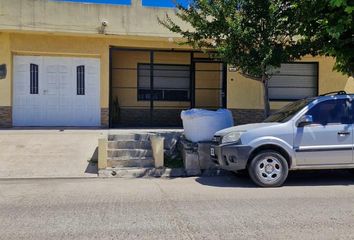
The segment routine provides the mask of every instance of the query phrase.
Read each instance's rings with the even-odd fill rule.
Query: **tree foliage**
[[[187,44],[199,49],[215,54],[226,62],[234,66],[242,73],[262,82],[264,86],[265,115],[269,114],[268,87],[268,82],[275,68],[279,67],[281,63],[294,61],[307,54],[316,55],[321,54],[336,57],[337,61],[335,67],[340,71],[349,74],[353,74],[353,9],[352,0],[192,0],[188,7],[177,4],[177,17],[188,25],[184,27],[168,15],[163,19],[159,19],[160,23],[173,32],[180,34],[186,40],[180,44]]]
[[[229,63],[234,65],[244,73],[260,78],[269,68],[275,67],[279,67],[281,63],[295,60],[306,54],[310,53],[308,45],[303,41],[299,41],[298,25],[293,20],[295,14],[290,3],[286,1],[276,0],[272,1],[260,0],[194,0],[188,8],[177,4],[177,16],[190,25],[190,29],[183,29],[168,16],[160,22],[170,30],[180,34],[187,40],[183,43],[194,46],[192,47],[212,51],[216,51],[217,55]]]
[[[354,26],[354,0],[302,0],[293,2],[294,9],[297,9],[297,14],[296,18],[299,25],[299,32],[307,41],[312,43],[312,48],[316,50],[317,54],[335,57],[336,59],[335,69],[343,73],[353,76],[354,72],[354,34],[353,30]]]
[[[277,0],[195,0],[187,7],[177,4],[177,17],[189,25],[187,28],[183,28],[168,15],[159,21],[172,32],[179,33],[186,40],[183,44],[188,44],[196,48],[215,53],[226,62],[235,66],[240,72],[249,76],[253,79],[259,79],[264,85],[265,116],[269,114],[268,87],[268,81],[273,69],[280,66],[281,63],[293,61],[300,58],[305,55],[311,53],[310,42],[305,39],[299,38],[299,26],[293,19],[298,16],[296,9],[289,1]]]

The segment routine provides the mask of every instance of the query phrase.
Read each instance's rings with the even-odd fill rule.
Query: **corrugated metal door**
[[[269,96],[270,100],[295,100],[307,97],[316,96],[318,92],[318,63],[285,63],[287,64],[282,64],[280,68],[274,70],[273,73],[274,73],[269,82]]]

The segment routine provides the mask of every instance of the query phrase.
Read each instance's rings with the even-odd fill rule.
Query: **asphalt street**
[[[247,177],[226,176],[222,177],[202,177],[167,179],[44,179],[0,180],[0,239],[37,239],[186,239],[354,239],[354,176],[344,171],[334,172],[309,172],[292,174],[284,187],[269,189],[256,188]]]

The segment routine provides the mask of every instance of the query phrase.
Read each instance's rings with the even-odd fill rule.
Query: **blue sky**
[[[105,4],[103,3],[110,4],[119,4],[128,5],[130,4],[130,0],[60,0],[62,1],[79,2],[94,3]],[[174,5],[174,1],[172,0],[142,0],[144,6],[148,6],[167,7],[173,7]],[[178,0],[178,2],[186,5],[188,1],[189,0]]]

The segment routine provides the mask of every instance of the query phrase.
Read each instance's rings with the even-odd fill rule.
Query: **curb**
[[[211,169],[199,171],[187,171],[183,168],[111,168],[107,169],[99,170],[99,177],[102,178],[165,178],[188,177],[199,176],[206,177],[221,176],[225,176],[232,175],[232,172],[227,171],[220,169]]]
[[[106,168],[108,169],[99,170],[98,175],[100,176],[98,177],[109,178],[142,178],[153,177],[158,178],[185,177],[186,175],[186,171],[182,168]]]
[[[89,177],[81,176],[83,177],[79,176],[78,177],[72,176],[74,177],[69,176],[65,177],[67,176],[59,177],[61,176],[56,176],[50,177],[52,176],[34,177],[25,177],[21,178],[17,177],[0,177],[0,181],[22,181],[41,180],[74,180],[85,179],[89,180],[92,179],[92,180],[100,178],[98,176],[98,175]]]
[[[166,178],[189,177],[205,177],[228,176],[232,175],[234,173],[220,169],[210,169],[199,171],[187,171],[183,168],[111,168],[109,169],[99,170],[98,175],[89,177],[81,176],[76,177],[74,176],[66,176],[60,177],[61,176],[26,177],[22,178],[14,177],[0,177],[0,181],[10,181],[45,180],[74,180],[83,179],[87,180],[105,178]]]

